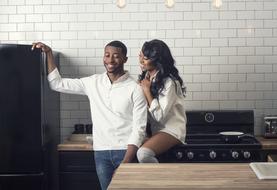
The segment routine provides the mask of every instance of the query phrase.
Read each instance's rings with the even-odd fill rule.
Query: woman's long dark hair
[[[154,98],[157,98],[160,92],[163,90],[165,81],[167,77],[168,77],[172,78],[175,83],[176,79],[180,84],[182,88],[183,94],[185,93],[185,87],[183,87],[183,81],[179,74],[178,70],[175,66],[175,60],[174,60],[170,50],[166,43],[160,40],[155,39],[144,43],[142,48],[142,52],[144,56],[151,60],[151,61],[153,65],[158,71],[154,81],[152,82],[151,87],[151,93]],[[140,75],[145,75],[145,72]],[[178,87],[175,84],[176,88]]]

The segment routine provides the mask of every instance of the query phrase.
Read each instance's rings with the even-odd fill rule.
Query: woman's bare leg
[[[163,132],[159,132],[146,141],[142,146],[137,152],[137,157],[139,162],[142,163],[158,163],[158,161],[156,157],[155,156],[160,154],[164,152],[175,145],[180,143],[180,141],[168,134]]]
[[[180,144],[180,141],[171,135],[164,132],[159,132],[146,141],[142,146],[150,149],[154,151],[156,155],[158,155],[164,152],[170,148],[178,144]]]

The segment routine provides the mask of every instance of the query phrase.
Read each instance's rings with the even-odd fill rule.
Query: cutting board
[[[276,179],[277,181],[277,162],[254,162],[249,164],[251,168],[254,172],[258,178],[259,179]]]

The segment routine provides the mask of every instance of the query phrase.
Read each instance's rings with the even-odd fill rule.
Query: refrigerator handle
[[[46,66],[47,68],[46,60],[46,56],[44,52],[41,52],[41,63],[40,61],[41,67],[41,116],[42,120],[41,127],[41,142],[44,147],[45,143],[45,136],[46,128],[45,130],[46,124],[46,113],[45,108],[46,110],[45,103],[45,92],[46,88],[45,84],[47,79],[46,80],[47,74]]]

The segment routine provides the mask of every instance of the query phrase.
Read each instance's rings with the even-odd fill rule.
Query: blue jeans
[[[103,151],[95,151],[94,154],[96,169],[98,177],[101,187],[102,190],[106,190],[111,181],[114,171],[115,171],[122,161],[125,155],[126,151],[127,150],[105,150]]]

